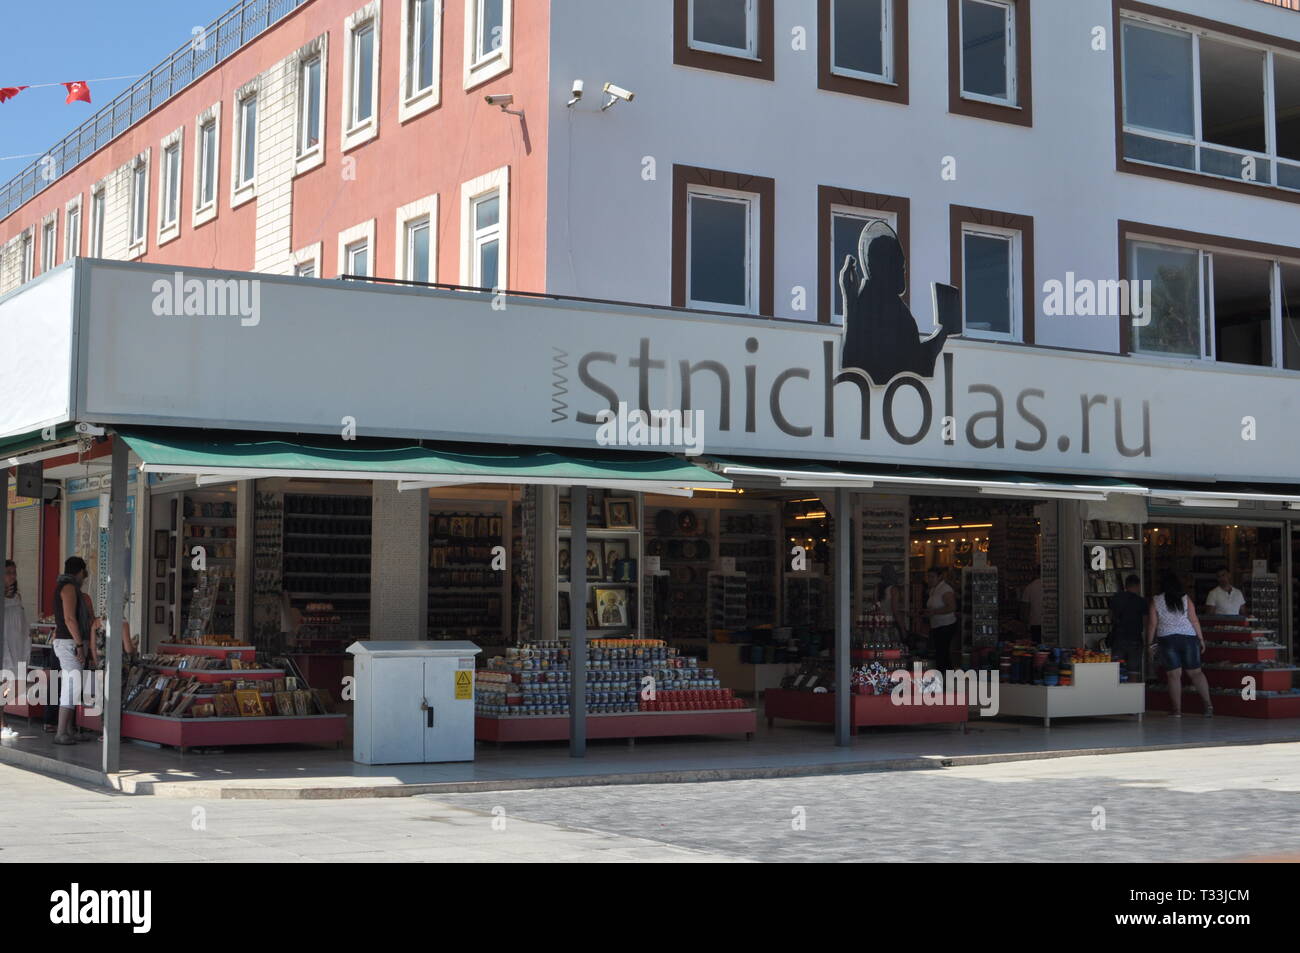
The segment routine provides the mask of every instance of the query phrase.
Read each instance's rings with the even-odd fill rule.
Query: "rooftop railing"
[[[251,41],[310,0],[242,0],[133,84],[0,188],[0,220],[5,218],[59,179],[62,175],[107,145],[154,110],[213,69]]]

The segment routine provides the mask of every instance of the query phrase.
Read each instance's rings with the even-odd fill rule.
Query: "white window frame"
[[[323,254],[323,242],[317,242],[302,249],[291,253],[290,268],[290,274],[299,277],[304,277],[299,273],[303,267],[309,266],[314,270],[313,278],[322,278]]]
[[[91,188],[91,211],[90,228],[88,239],[90,258],[103,258],[105,245],[105,222],[107,210],[106,182],[101,181]]]
[[[160,174],[158,186],[159,201],[158,218],[158,246],[179,237],[182,207],[184,127],[181,127],[162,140],[160,148]],[[176,188],[174,210],[174,217],[168,221],[169,201],[168,190],[170,182],[170,173],[169,166],[173,148],[175,152],[176,174]]]
[[[963,307],[964,312],[964,290],[967,286],[965,244],[967,236],[981,237],[1008,240],[1010,245],[1009,265],[1010,271],[1009,303],[1010,309],[1010,332],[986,331],[972,328],[967,322],[963,332],[965,337],[979,340],[1023,342],[1024,317],[1023,313],[1024,283],[1023,233],[1019,230],[967,223],[961,225],[961,264]]]
[[[461,193],[461,253],[459,285],[476,287],[480,286],[475,278],[478,267],[478,247],[485,236],[476,234],[474,215],[477,202],[490,193],[498,192],[500,213],[497,229],[499,233],[498,266],[498,280],[489,287],[495,289],[508,289],[509,275],[509,240],[510,170],[508,165],[463,183]]]
[[[1250,182],[1239,175],[1226,176],[1218,172],[1202,170],[1202,149],[1257,159],[1256,168],[1257,177],[1251,184],[1294,192],[1300,189],[1279,184],[1277,170],[1279,163],[1300,172],[1300,160],[1279,157],[1277,143],[1276,88],[1276,59],[1300,60],[1300,53],[1245,41],[1240,38],[1189,27],[1175,22],[1125,12],[1121,20],[1119,43],[1121,78],[1120,117],[1123,133],[1191,147],[1195,158],[1194,168],[1169,165],[1123,155],[1127,162],[1230,181]],[[1157,31],[1189,36],[1192,41],[1193,136],[1187,136],[1128,123],[1125,115],[1128,80],[1124,47],[1124,26],[1130,24]],[[1266,152],[1257,152],[1205,141],[1203,137],[1201,54],[1201,43],[1204,38],[1264,55],[1264,99]],[[1267,177],[1259,174],[1260,162],[1267,163]]]
[[[380,108],[381,18],[381,4],[376,0],[372,0],[344,20],[344,61],[343,78],[341,151],[346,152],[377,137],[379,130]],[[373,30],[373,44],[370,117],[354,122],[353,118],[356,110],[357,80],[355,65],[356,31],[368,26]]]
[[[696,40],[694,35],[695,7],[696,0],[688,0],[687,23],[689,49],[746,59],[758,60],[759,15],[757,7],[757,0],[746,0],[746,46],[743,50],[737,47],[729,47],[703,41]]]
[[[695,309],[745,314],[759,314],[761,286],[761,217],[762,213],[761,196],[757,193],[732,190],[692,184],[687,189],[687,216],[685,242],[686,282],[686,307]],[[744,204],[747,210],[746,235],[746,303],[740,306],[695,299],[692,294],[692,238],[693,199],[697,197],[719,199]]]
[[[835,75],[874,82],[894,84],[894,47],[893,0],[878,0],[882,10],[882,28],[880,40],[882,47],[882,74],[877,74],[836,66],[836,52],[838,37],[835,28],[835,4],[841,0],[831,0],[831,12],[828,25],[830,30],[830,72]]]
[[[416,0],[403,0],[401,26],[401,86],[399,100],[399,122],[404,122],[440,106],[441,89],[442,0],[431,0],[432,18],[432,82],[428,87],[414,88],[418,78],[418,59],[414,54],[414,42],[422,25],[416,6]]]
[[[888,225],[897,235],[898,231],[898,216],[896,212],[880,211],[845,205],[832,204],[830,208],[830,228],[829,241],[833,256],[834,250],[835,224],[837,218],[850,218],[862,223],[864,227],[870,223],[880,221]],[[842,322],[844,315],[840,310],[839,277],[840,270],[844,262],[831,259],[831,302],[830,313],[833,321],[837,319]],[[865,269],[865,264],[859,261],[859,270]]]
[[[81,256],[82,242],[82,219],[83,207],[82,196],[79,194],[66,204],[65,209],[64,242],[64,260],[69,261]]]
[[[296,64],[297,104],[295,135],[295,175],[299,175],[323,165],[325,161],[325,145],[327,129],[328,33],[321,35],[298,51]],[[319,91],[316,104],[318,127],[318,142],[313,146],[305,146],[308,112],[308,85],[306,81],[307,68],[312,62],[319,60]]]
[[[128,212],[127,261],[143,256],[147,251],[149,204],[150,150],[147,150],[128,164],[128,195],[130,202]]]
[[[1020,52],[1017,47],[1016,36],[1016,20],[1017,12],[1014,0],[970,0],[984,5],[1003,8],[1006,26],[1006,54],[1005,61],[1008,97],[999,97],[969,92],[964,88],[964,18],[962,14],[964,2],[958,5],[958,19],[959,43],[958,84],[961,97],[967,100],[1005,106],[1018,107],[1018,59]]]
[[[1141,350],[1135,347],[1141,336],[1134,335],[1132,352],[1147,360],[1176,363],[1220,363],[1217,354],[1217,317],[1214,307],[1214,279],[1213,260],[1215,254],[1266,261],[1270,264],[1270,323],[1269,336],[1272,361],[1269,365],[1231,365],[1236,367],[1281,370],[1300,375],[1300,369],[1288,369],[1284,367],[1281,265],[1300,267],[1300,251],[1293,257],[1278,257],[1239,249],[1160,238],[1149,238],[1138,233],[1124,234],[1124,256],[1130,280],[1138,280],[1131,255],[1133,246],[1140,245],[1157,248],[1175,248],[1196,252],[1198,259],[1198,283],[1200,303],[1199,325],[1201,329],[1202,347],[1200,356],[1180,355]]]
[[[396,277],[403,280],[414,280],[412,272],[412,252],[410,240],[410,227],[422,221],[427,223],[429,230],[429,276],[427,280],[431,283],[437,283],[438,265],[438,195],[435,193],[398,208],[396,213],[395,244],[397,251]]]
[[[221,101],[217,101],[195,119],[195,151],[193,181],[193,199],[191,216],[192,228],[196,228],[217,217],[220,198]],[[212,148],[215,154],[212,166],[212,198],[206,201],[203,196],[204,176],[204,128],[210,125],[213,130]]]
[[[26,284],[35,278],[35,250],[34,245],[35,239],[33,227],[29,227],[19,237],[20,255],[20,283]]]
[[[41,220],[41,274],[45,274],[57,266],[58,262],[58,212],[51,212]]]
[[[465,0],[464,35],[464,90],[470,90],[508,71],[512,65],[513,0],[502,0],[502,30],[500,46],[482,57],[478,56],[478,38],[481,4],[482,0]]]
[[[376,273],[375,250],[376,220],[372,218],[339,233],[338,240],[337,276],[349,275],[348,265],[350,249],[363,242],[367,244],[369,259],[369,273],[366,277],[374,277]]]
[[[237,91],[234,98],[233,132],[231,154],[231,171],[230,206],[235,208],[256,197],[259,167],[258,156],[262,127],[265,117],[260,98],[260,81],[256,80]],[[251,143],[247,139],[245,127],[245,106],[249,99],[257,99],[255,127]],[[243,177],[245,151],[251,146],[253,153],[253,176],[246,181]]]

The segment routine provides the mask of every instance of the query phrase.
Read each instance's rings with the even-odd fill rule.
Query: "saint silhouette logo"
[[[845,304],[845,330],[841,355],[841,370],[861,373],[877,386],[884,385],[901,373],[928,379],[934,376],[935,365],[948,337],[961,334],[962,322],[959,292],[954,286],[934,284],[933,301],[937,331],[922,339],[915,319],[902,297],[907,287],[906,262],[901,243],[891,226],[878,220],[863,228],[858,247],[858,258],[848,255],[839,273],[839,283]]]

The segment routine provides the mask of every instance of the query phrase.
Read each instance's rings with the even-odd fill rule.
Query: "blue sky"
[[[235,0],[44,0],[40,2],[6,2],[0,40],[0,87],[145,73],[181,45],[189,42],[193,26],[206,25],[235,4]],[[62,87],[27,90],[0,106],[0,156],[43,152],[130,85],[131,80],[90,84],[94,104],[63,104],[66,93]],[[19,159],[0,162],[0,181],[8,181],[32,160]]]

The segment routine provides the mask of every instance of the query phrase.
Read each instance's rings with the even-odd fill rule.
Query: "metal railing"
[[[154,110],[207,73],[275,24],[311,0],[242,0],[133,84],[0,188],[0,221],[57,181],[65,173],[104,147]]]

